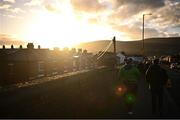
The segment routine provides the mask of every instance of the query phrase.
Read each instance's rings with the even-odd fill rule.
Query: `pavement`
[[[86,71],[77,73],[65,75],[67,77],[56,76],[56,79],[52,80],[44,80],[44,82],[37,82],[40,84],[32,84],[14,88],[14,89],[2,91],[0,93],[0,107],[1,111],[0,114],[0,118],[180,118],[180,113],[176,103],[167,89],[165,89],[163,108],[163,116],[153,116],[151,113],[151,95],[147,84],[144,79],[139,80],[138,85],[138,94],[137,101],[133,108],[133,114],[129,115],[125,110],[124,106],[124,102],[119,99],[114,92],[114,84],[117,79],[117,71],[112,69],[96,69],[98,70]]]

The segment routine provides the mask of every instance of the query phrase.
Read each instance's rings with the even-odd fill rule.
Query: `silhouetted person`
[[[121,84],[124,85],[125,85],[126,90],[124,95],[123,98],[125,98],[125,101],[124,101],[126,104],[127,109],[129,114],[132,114],[132,111],[131,111],[136,99],[137,91],[138,87],[137,89],[137,83],[140,78],[140,72],[138,68],[134,65],[133,66],[133,62],[131,58],[126,60],[126,65],[120,69],[118,74],[119,76],[118,75]]]
[[[147,69],[148,69],[152,62],[148,61],[147,60],[144,64],[144,73],[146,73]]]
[[[157,59],[155,59],[153,64],[151,65],[150,66],[146,72],[146,79],[150,86],[151,93],[152,97],[152,112],[153,114],[158,113],[161,115],[162,115],[163,101],[163,90],[164,84],[165,86],[168,79],[168,76],[165,69],[164,69],[157,64],[159,64],[159,60]]]
[[[138,66],[138,68],[142,75],[143,73],[144,75],[144,65],[142,62],[138,63],[137,68]]]

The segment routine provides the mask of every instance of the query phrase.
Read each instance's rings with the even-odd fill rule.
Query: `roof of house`
[[[49,53],[49,49],[0,49],[0,56],[3,60],[10,61],[33,61],[42,60],[46,59]]]

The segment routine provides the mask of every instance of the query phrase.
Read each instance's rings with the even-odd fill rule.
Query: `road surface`
[[[150,91],[148,90],[148,86],[144,80],[145,79],[141,79],[138,84],[139,88],[137,101],[133,108],[133,115],[129,115],[125,109],[124,102],[119,99],[115,93],[114,89],[116,85],[117,77],[117,70],[109,69],[97,69],[99,70],[86,71],[80,74],[75,74],[59,78],[48,82],[40,82],[37,84],[28,85],[24,85],[24,87],[18,87],[13,89],[2,91],[0,93],[0,107],[1,111],[0,114],[0,118],[157,118],[157,116],[152,116],[151,111],[151,100]],[[163,117],[179,117],[179,112],[176,105],[167,91],[166,92],[165,97],[166,99],[164,105],[164,112]]]

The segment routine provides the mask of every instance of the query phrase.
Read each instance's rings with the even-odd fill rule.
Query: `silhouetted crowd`
[[[123,95],[122,95],[125,100],[125,102],[127,105],[127,110],[128,114],[133,114],[132,109],[134,103],[135,103],[137,95],[138,85],[138,81],[141,80],[146,80],[147,85],[148,83],[149,88],[148,88],[151,92],[152,110],[152,114],[155,115],[162,115],[163,107],[163,95],[164,89],[166,85],[168,80],[168,76],[166,71],[160,64],[159,59],[149,60],[146,59],[142,62],[135,62],[130,58],[125,60],[125,64],[119,69],[118,78],[120,82],[124,87],[125,85],[126,90]],[[134,96],[134,98],[133,102],[130,103],[128,99],[126,99],[128,95]]]

